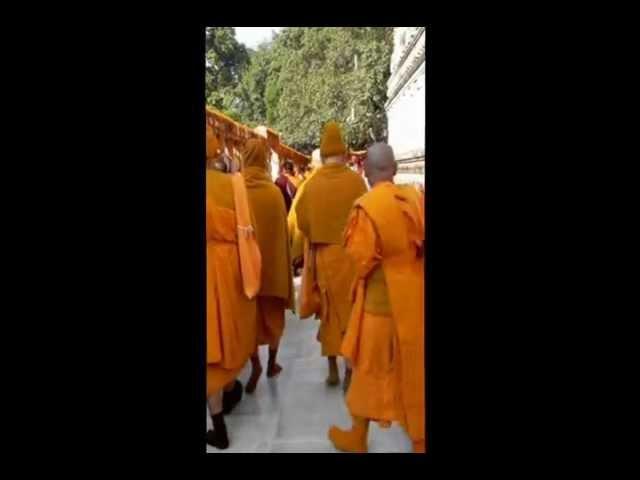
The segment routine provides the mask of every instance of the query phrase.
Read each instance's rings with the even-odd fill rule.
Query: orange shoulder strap
[[[238,234],[238,245],[242,278],[245,295],[250,299],[256,296],[260,289],[261,273],[261,256],[256,237],[255,230],[251,223],[247,193],[243,177],[239,172],[232,175],[232,182]]]

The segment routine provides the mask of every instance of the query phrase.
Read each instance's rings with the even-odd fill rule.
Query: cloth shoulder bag
[[[252,299],[258,294],[261,284],[261,256],[254,227],[251,223],[251,217],[249,211],[248,198],[243,177],[239,172],[232,175],[232,183],[236,216],[239,256],[244,292],[248,299]]]
[[[316,278],[316,266],[315,249],[306,238],[304,244],[304,262],[301,286],[299,313],[300,318],[304,319],[320,313],[321,304],[320,293]]]

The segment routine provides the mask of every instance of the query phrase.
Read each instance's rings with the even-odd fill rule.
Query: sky
[[[234,27],[236,35],[236,39],[240,42],[245,44],[249,48],[255,49],[259,44],[266,40],[270,40],[272,30],[278,32],[284,27]]]

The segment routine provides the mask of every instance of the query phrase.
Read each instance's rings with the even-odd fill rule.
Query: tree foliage
[[[262,45],[246,57],[239,53],[225,57],[238,62],[223,76],[207,78],[207,98],[242,122],[254,126],[262,123],[281,133],[283,141],[299,150],[309,152],[318,146],[321,128],[328,120],[336,120],[342,124],[346,139],[352,149],[360,149],[373,141],[372,135],[378,140],[386,138],[386,117],[384,108],[392,44],[392,27],[289,27],[282,30],[270,43]],[[229,44],[227,28],[220,36]],[[236,50],[216,48],[216,52]]]
[[[208,104],[226,112],[233,114],[239,102],[236,96],[236,87],[249,60],[249,53],[244,45],[236,41],[234,27],[207,27],[206,32],[205,96]]]

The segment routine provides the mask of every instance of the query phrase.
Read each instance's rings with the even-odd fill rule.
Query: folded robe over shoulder
[[[273,349],[277,346],[284,329],[284,308],[294,309],[294,294],[285,202],[278,188],[273,182],[268,171],[266,143],[253,140],[248,142],[243,155],[244,168],[242,174],[244,176],[250,205],[255,219],[255,227],[262,260],[261,288],[258,294],[258,345],[269,344]]]
[[[254,350],[256,339],[256,301],[246,297],[241,271],[238,244],[238,233],[231,176],[214,170],[206,170],[206,221],[207,313],[207,391],[208,395],[220,389],[236,377]]]
[[[424,209],[421,203],[423,198],[411,188],[400,187],[386,182],[377,185],[366,195],[359,199],[350,218],[345,240],[347,249],[357,262],[357,277],[355,299],[347,332],[342,345],[342,352],[353,364],[353,378],[347,398],[347,404],[352,414],[384,421],[400,420],[414,442],[425,441],[425,411],[424,330],[424,258],[421,254],[424,240]]]

